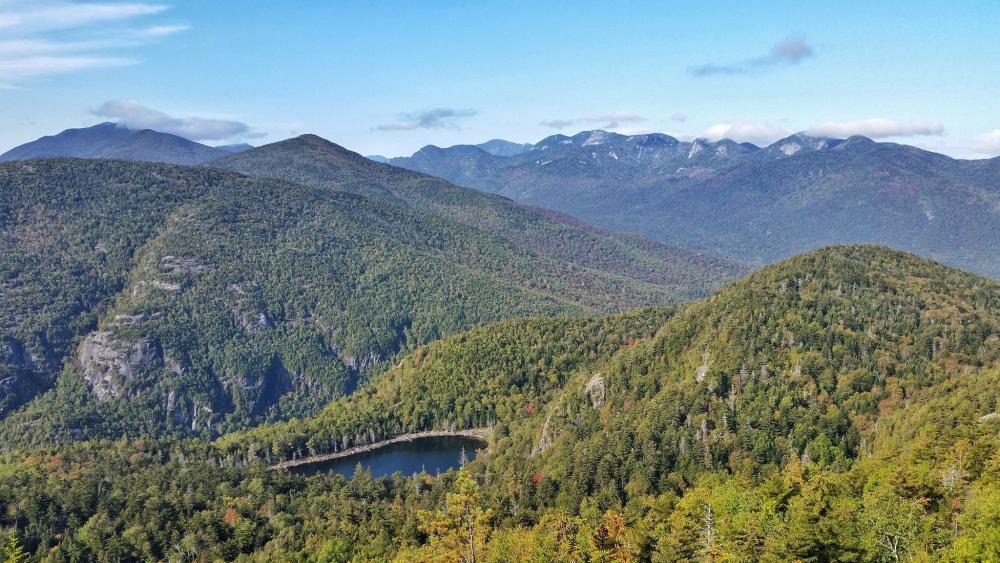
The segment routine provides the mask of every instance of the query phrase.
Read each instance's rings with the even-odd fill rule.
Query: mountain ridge
[[[609,273],[677,287],[691,282],[689,275],[698,273],[721,280],[745,270],[739,263],[693,252],[632,235],[625,235],[594,227],[566,214],[517,203],[506,197],[457,186],[440,178],[376,162],[316,135],[307,134],[213,161],[207,165],[254,176],[282,179],[325,189],[347,191],[445,217],[492,233],[537,252],[568,260]],[[711,285],[697,284],[693,289],[704,294]]]
[[[547,252],[537,251],[508,237],[434,213],[343,190],[308,186],[210,168],[96,159],[41,159],[0,164],[0,190],[7,196],[0,207],[0,239],[8,250],[0,255],[0,335],[0,411],[4,416],[34,398],[13,416],[35,427],[42,440],[147,434],[211,435],[262,421],[306,414],[361,382],[407,348],[465,328],[513,316],[582,315],[690,298],[739,273],[730,264],[683,253],[673,256],[651,242],[649,247],[556,223],[540,212],[513,205],[497,208],[504,220],[532,220],[537,227],[575,237]],[[363,179],[368,160],[345,151],[340,155],[363,168],[349,168],[347,175]],[[591,243],[613,245],[619,254],[586,256]],[[330,142],[306,136],[295,145],[329,148]],[[413,173],[385,166],[390,178]],[[450,186],[454,196],[470,191]],[[441,180],[427,178],[431,191]]]
[[[157,162],[186,165],[200,164],[234,152],[245,150],[249,145],[243,144],[212,147],[179,136],[148,129],[131,129],[118,123],[104,122],[90,127],[66,130],[57,134],[43,137],[16,147],[0,155],[0,162],[46,158],[68,157],[81,158],[100,158]]]
[[[410,157],[391,159],[390,164],[444,177],[456,183],[507,196],[521,202],[559,210],[606,228],[637,233],[666,243],[742,259],[759,265],[829,244],[873,243],[893,246],[998,278],[1000,271],[1000,159],[960,160],[907,145],[874,141],[861,135],[838,140],[795,134],[764,147],[736,143],[728,139],[681,141],[665,134],[625,135],[598,130],[546,137],[527,152],[513,157],[498,157],[464,147],[420,150]]]

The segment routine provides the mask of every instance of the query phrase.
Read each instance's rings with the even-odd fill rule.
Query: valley
[[[989,69],[996,39],[988,7],[795,3],[791,6],[547,3],[282,3],[0,0],[0,448],[0,560],[9,562],[557,563],[899,563],[1000,561],[1000,136],[993,103],[1000,82]]]
[[[651,224],[631,217],[628,227],[655,224],[684,233],[676,246],[587,224],[580,219],[372,160],[314,135],[305,135],[186,166],[131,159],[42,158],[0,163],[1,327],[0,505],[11,507],[0,522],[19,531],[17,544],[52,558],[164,559],[449,560],[471,548],[490,560],[811,560],[959,559],[990,552],[998,488],[996,379],[1000,376],[1000,282],[878,244],[824,245],[864,237],[830,207],[810,208],[817,188],[778,182],[794,198],[820,247],[757,269],[759,262],[812,244],[789,238],[774,248],[727,227],[658,220],[660,207],[644,206]],[[795,178],[785,160],[861,143],[885,167],[896,149],[851,140],[793,151],[727,143],[673,147],[691,157],[710,151],[701,177]],[[981,208],[983,234],[967,259],[994,243],[985,189],[965,203]],[[527,159],[533,147],[497,143],[465,149],[504,159]],[[778,203],[777,184],[730,205],[744,213]],[[675,141],[587,134],[587,148],[615,142],[673,145]],[[747,249],[686,250],[715,245],[707,232],[731,232]],[[725,215],[690,198],[681,214]],[[619,188],[638,192],[644,173],[637,172]],[[582,190],[573,201],[605,201],[606,195]],[[885,198],[861,204],[883,217]],[[545,190],[516,196],[549,204]],[[557,141],[568,152],[582,135]],[[824,234],[822,214],[838,223]]]
[[[472,542],[489,559],[572,558],[579,548],[590,557],[689,559],[715,553],[751,559],[850,558],[873,560],[891,556],[881,542],[888,534],[899,554],[956,559],[989,552],[997,487],[997,379],[1000,375],[1000,283],[877,246],[829,247],[769,266],[696,303],[586,318],[563,317],[507,320],[421,345],[356,391],[334,400],[317,415],[228,434],[212,442],[156,438],[85,441],[7,453],[0,500],[32,499],[17,515],[31,544],[59,554],[96,548],[91,536],[118,538],[109,546],[133,558],[159,558],[176,548],[230,559],[243,554],[411,560],[446,559]],[[483,424],[492,428],[486,448],[460,471],[432,475],[304,474],[268,468],[421,434],[478,433]],[[68,499],[102,485],[122,504]],[[63,522],[87,522],[70,542],[50,539]],[[28,508],[56,503],[71,507],[65,518]],[[452,510],[476,515],[467,528],[448,523]],[[39,488],[59,474],[75,476],[54,488]],[[175,515],[153,526],[142,519],[166,512]],[[717,534],[707,549],[702,538],[706,528]]]

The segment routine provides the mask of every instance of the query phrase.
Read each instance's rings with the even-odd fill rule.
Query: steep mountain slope
[[[79,129],[69,129],[53,136],[47,136],[14,148],[0,156],[0,162],[56,157],[100,158],[158,162],[189,165],[198,164],[232,153],[247,150],[250,145],[233,145],[222,147],[211,147],[178,136],[151,130],[135,130],[113,123],[103,123],[91,127]]]
[[[948,381],[958,382],[977,370],[996,366],[1000,356],[1000,284],[887,249],[863,246],[824,249],[769,267],[682,311],[663,325],[657,336],[583,372],[521,438],[520,451],[537,444],[542,434],[553,444],[549,455],[539,457],[536,470],[559,473],[583,487],[564,494],[623,494],[636,474],[645,471],[643,487],[661,491],[675,475],[690,479],[700,472],[716,469],[764,471],[802,457],[841,467],[870,450],[871,434],[877,423],[923,390]],[[603,444],[622,444],[621,448],[594,457]]]
[[[114,161],[62,159],[0,165],[0,237],[6,250],[0,256],[3,414],[50,386],[65,363],[57,388],[32,403],[10,424],[40,438],[168,432],[209,434],[258,421],[308,413],[344,391],[396,352],[459,330],[508,317],[590,313],[675,300],[673,288],[612,275],[530,251],[490,233],[437,216],[343,192],[251,178],[217,170]]]
[[[378,163],[314,135],[304,135],[211,162],[211,166],[255,176],[281,179],[326,189],[347,191],[428,212],[493,233],[531,251],[599,271],[666,287],[679,298],[688,299],[703,296],[746,270],[732,262],[683,250],[631,235],[623,235],[594,228],[562,214],[517,204],[505,198],[459,187],[437,178]]]
[[[593,130],[569,137],[558,135],[544,139],[525,154],[502,158],[464,145],[445,149],[427,147],[408,158],[391,159],[391,164],[443,177],[459,184],[506,195],[517,200],[564,211],[600,226],[640,233],[660,241],[746,259],[761,264],[827,244],[864,243],[886,244],[995,277],[1000,275],[1000,169],[991,161],[960,161],[912,147],[854,137],[845,140],[813,138],[799,133],[762,149],[726,140],[684,142],[659,134],[627,136]]]
[[[748,276],[709,298],[687,306],[677,313],[652,310],[620,318],[641,322],[643,315],[653,315],[660,327],[656,336],[636,344],[613,338],[603,352],[559,358],[563,351],[545,351],[559,325],[554,321],[538,321],[549,329],[505,327],[457,336],[417,351],[370,393],[393,398],[379,408],[358,408],[352,396],[342,399],[313,421],[285,424],[285,443],[303,444],[343,411],[353,423],[376,428],[378,434],[499,420],[518,426],[523,442],[511,450],[512,459],[532,450],[563,444],[567,456],[587,441],[615,444],[615,432],[628,430],[631,441],[652,440],[662,456],[657,475],[725,467],[779,465],[792,450],[837,461],[857,457],[862,447],[859,439],[900,401],[919,390],[997,363],[1000,358],[1000,283],[935,264],[911,255],[874,246],[831,247],[796,257]],[[478,385],[493,386],[499,379],[469,375],[496,368],[483,346],[513,346],[512,358],[542,353],[545,360],[501,368],[519,391],[491,391],[478,396]],[[433,371],[433,364],[451,364],[466,353],[483,364],[465,366],[449,376]],[[431,401],[421,417],[393,412],[404,400]],[[563,465],[568,470],[594,473],[596,458]],[[533,401],[558,388],[553,399],[525,411],[517,400]],[[422,391],[401,399],[398,386],[408,381]],[[427,399],[428,389],[460,394]],[[614,459],[615,466],[627,471],[633,459]],[[353,430],[335,422],[335,436]],[[782,414],[778,421],[769,421],[774,412]],[[379,421],[361,422],[370,414]],[[638,448],[627,455],[645,455]]]
[[[156,560],[177,557],[331,560],[456,560],[473,550],[480,560],[983,561],[1000,557],[996,540],[1000,485],[1000,364],[1000,284],[883,247],[859,246],[822,249],[764,269],[702,301],[682,308],[638,310],[597,319],[526,319],[501,322],[423,345],[369,385],[330,404],[320,415],[225,436],[214,443],[165,439],[89,442],[7,453],[0,462],[0,503],[15,508],[0,517],[30,552],[55,558]],[[264,463],[350,446],[411,429],[468,427],[493,424],[489,445],[459,473],[370,478],[266,470]],[[3,425],[6,445],[30,427]]]

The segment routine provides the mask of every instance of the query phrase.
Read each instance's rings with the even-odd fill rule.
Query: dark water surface
[[[484,448],[486,444],[480,440],[463,437],[437,437],[417,439],[411,442],[404,442],[391,445],[371,451],[337,459],[294,467],[289,470],[298,475],[312,475],[320,473],[334,472],[339,473],[349,478],[353,475],[358,464],[367,469],[373,476],[378,477],[391,474],[398,471],[406,475],[425,471],[432,474],[458,468],[460,456],[463,449],[468,460],[474,459],[477,449]]]

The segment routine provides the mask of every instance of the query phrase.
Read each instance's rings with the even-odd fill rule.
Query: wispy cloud
[[[221,119],[196,117],[175,117],[164,112],[147,107],[134,100],[112,100],[91,111],[97,116],[113,120],[133,129],[152,129],[162,132],[169,133],[195,140],[212,140],[229,139],[236,136],[247,136],[251,128],[246,124],[238,121]]]
[[[944,127],[942,123],[926,122],[903,122],[885,118],[872,118],[870,119],[824,123],[806,129],[806,133],[815,136],[843,138],[853,135],[862,135],[876,139],[890,137],[937,136],[944,134]]]
[[[31,2],[0,0],[0,82],[9,86],[29,78],[96,68],[124,66],[137,63],[135,57],[122,52],[186,30],[187,25],[137,25],[136,19],[160,14],[169,9],[163,4],[114,2],[104,3],[71,2],[60,0],[40,0]]]
[[[729,122],[720,123],[708,128],[700,137],[713,141],[717,141],[726,138],[739,142],[749,142],[759,145],[767,145],[789,134],[783,127],[769,123],[760,123],[748,120],[737,120]]]
[[[689,68],[689,73],[697,77],[703,77],[717,75],[731,75],[746,74],[764,71],[775,67],[795,65],[815,55],[815,50],[808,42],[804,36],[798,35],[790,35],[772,46],[767,54],[725,64],[710,63]]]
[[[125,20],[137,17],[158,14],[167,10],[167,6],[161,4],[139,3],[87,3],[41,0],[26,2],[18,0],[1,0],[0,5],[0,30],[15,29],[19,31],[34,32],[60,29],[77,28],[93,24]]]
[[[633,113],[613,112],[612,113],[557,119],[545,120],[539,123],[542,126],[557,129],[562,129],[573,126],[599,124],[599,129],[617,129],[626,123],[636,123],[646,121],[644,117]]]
[[[477,115],[478,111],[471,109],[435,108],[428,111],[399,114],[398,121],[376,126],[372,129],[379,131],[403,131],[423,129],[441,129],[460,130],[459,120]]]

